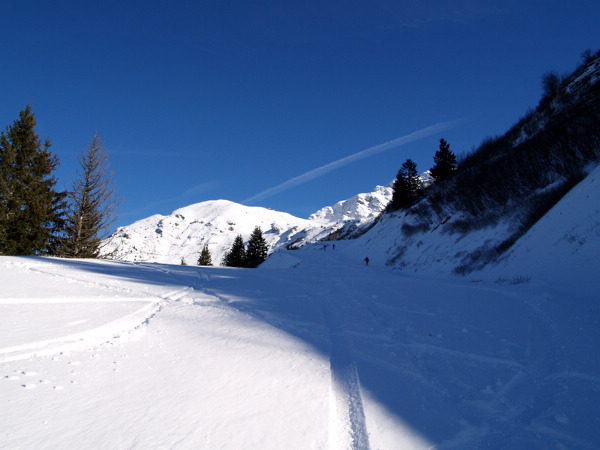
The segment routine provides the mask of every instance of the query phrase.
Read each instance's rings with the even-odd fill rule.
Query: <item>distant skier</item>
[[[369,258],[367,257],[366,256],[364,260],[366,265],[367,267],[369,263]]]

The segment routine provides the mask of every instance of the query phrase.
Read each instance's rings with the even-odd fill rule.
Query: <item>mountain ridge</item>
[[[378,186],[370,193],[358,194],[333,206],[323,208],[306,219],[296,217],[288,213],[255,206],[246,206],[227,200],[211,200],[182,207],[167,215],[156,214],[119,228],[103,242],[102,253],[104,257],[121,260],[195,264],[204,245],[208,245],[212,258],[213,265],[220,265],[224,255],[230,248],[235,238],[239,233],[246,242],[255,226],[260,227],[271,253],[282,248],[297,248],[312,242],[329,239],[333,233],[343,230],[346,235],[372,223],[384,209],[391,198],[392,192],[390,187]]]

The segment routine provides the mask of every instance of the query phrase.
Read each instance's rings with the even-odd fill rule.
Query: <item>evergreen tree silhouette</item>
[[[450,150],[450,146],[444,139],[440,139],[439,150],[437,150],[434,156],[434,165],[430,170],[430,174],[436,183],[450,178],[457,167],[456,155]]]
[[[388,210],[394,211],[403,209],[407,209],[414,205],[420,193],[421,182],[418,176],[416,163],[414,163],[411,159],[407,159],[401,167],[393,184],[393,193],[391,202],[388,206]]]

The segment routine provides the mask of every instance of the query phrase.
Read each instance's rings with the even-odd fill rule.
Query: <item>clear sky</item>
[[[445,138],[457,155],[470,151],[486,137],[501,134],[540,100],[542,75],[550,70],[563,74],[574,70],[584,49],[600,49],[600,2],[593,0],[321,1],[134,1],[6,1],[2,2],[0,34],[0,127],[8,126],[28,102],[37,116],[39,136],[50,139],[61,164],[56,173],[60,188],[67,188],[78,165],[77,156],[97,130],[109,152],[117,189],[124,198],[117,225],[125,225],[142,218],[206,200],[221,199],[267,207],[304,217],[321,208],[391,181],[406,158],[414,159],[420,172],[429,169],[440,138]]]

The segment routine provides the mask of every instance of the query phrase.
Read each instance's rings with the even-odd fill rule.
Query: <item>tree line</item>
[[[36,118],[29,104],[19,114],[18,118],[0,134],[0,255],[46,255],[66,257],[91,258],[98,257],[102,240],[107,236],[110,226],[116,218],[116,212],[120,202],[112,181],[113,174],[109,170],[108,156],[97,133],[93,135],[90,144],[79,155],[80,168],[72,180],[72,185],[69,190],[61,191],[56,188],[57,180],[53,173],[59,163],[58,157],[50,151],[51,145],[49,138],[42,142],[36,132]]]

